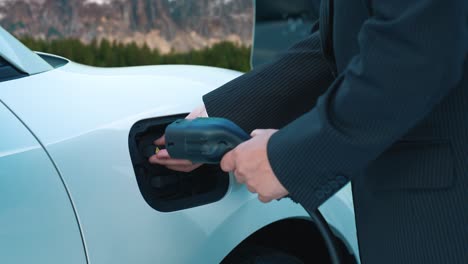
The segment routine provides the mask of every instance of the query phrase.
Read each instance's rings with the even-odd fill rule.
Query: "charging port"
[[[148,204],[157,211],[168,212],[180,210],[215,202],[219,200],[226,194],[229,183],[229,175],[221,170],[219,165],[206,164],[189,173],[173,171],[163,166],[149,163],[148,158],[156,152],[156,148],[162,149],[165,146],[155,146],[153,142],[164,134],[166,126],[178,119],[184,118],[186,114],[140,120],[131,127],[129,135],[129,149],[132,162],[139,188],[143,197]]]

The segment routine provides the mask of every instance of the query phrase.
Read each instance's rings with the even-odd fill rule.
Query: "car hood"
[[[203,66],[181,65],[143,66],[119,68],[97,68],[70,62],[61,68],[15,80],[0,83],[0,98],[39,138],[45,145],[59,142],[65,139],[99,129],[108,128],[129,129],[133,123],[141,119],[190,112],[193,108],[202,103],[202,95],[218,87],[241,74],[240,72],[225,69]]]

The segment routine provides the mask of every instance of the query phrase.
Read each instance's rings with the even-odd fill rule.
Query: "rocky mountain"
[[[30,36],[43,39],[66,38],[77,38],[86,43],[96,40],[106,39],[122,43],[135,42],[140,45],[146,44],[151,48],[156,48],[162,53],[166,53],[172,50],[180,52],[202,48],[223,41],[232,41],[239,44],[250,45],[252,32],[253,13],[252,0],[0,0],[0,25],[10,32],[17,36]]]

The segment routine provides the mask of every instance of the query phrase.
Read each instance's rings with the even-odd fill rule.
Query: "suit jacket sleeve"
[[[315,31],[310,36],[294,45],[270,63],[259,67],[235,79],[202,97],[210,117],[224,117],[230,119],[248,132],[258,128],[280,128],[301,115],[312,109],[317,99],[329,86],[334,79],[331,72],[321,51],[319,31]]]
[[[370,162],[406,133],[428,114],[461,80],[467,55],[468,43],[467,4],[465,0],[397,0],[393,1],[373,1],[374,16],[368,19],[362,26],[358,37],[360,52],[353,58],[348,66],[327,91],[318,101],[314,108],[273,135],[267,146],[268,157],[273,170],[280,181],[295,199],[307,208],[313,209],[317,207],[345,184],[348,179],[365,169]]]

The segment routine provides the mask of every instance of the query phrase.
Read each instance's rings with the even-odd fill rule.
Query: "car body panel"
[[[307,218],[307,214],[301,206],[287,199],[266,204],[262,203],[242,185],[237,184],[231,176],[231,184],[225,197],[218,202],[184,210],[167,213],[156,211],[145,202],[137,185],[129,154],[128,137],[131,126],[138,121],[147,118],[187,113],[200,104],[203,95],[243,73],[230,70],[201,66],[175,65],[104,69],[86,66],[71,62],[63,67],[22,79],[0,83],[0,96],[31,129],[43,144],[56,163],[71,194],[82,226],[89,257],[91,263],[217,263],[239,243],[258,229],[278,220],[296,217]],[[349,185],[343,189],[344,195],[333,197],[327,207],[324,203],[324,216],[329,219],[336,234],[345,240],[351,252],[357,247],[357,242],[350,232],[340,228],[354,228],[354,218],[348,190]]]
[[[87,262],[78,224],[74,211],[60,177],[48,156],[39,143],[21,122],[0,102],[0,118],[1,122],[0,137],[2,141],[0,147],[0,263],[59,263],[82,264]]]
[[[19,41],[1,27],[0,28],[0,56],[11,64],[16,68],[22,72],[29,74],[35,74],[46,71],[51,70],[52,66],[50,65],[33,52],[26,47]]]

